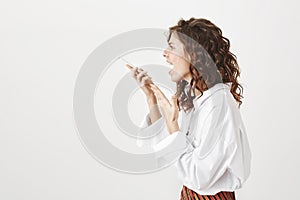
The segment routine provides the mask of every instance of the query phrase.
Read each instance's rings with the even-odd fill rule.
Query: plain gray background
[[[70,1],[63,0],[45,1],[31,0],[26,1],[14,0],[0,2],[0,64],[1,68],[0,79],[1,96],[0,103],[0,199],[87,199],[91,200],[96,199],[178,199],[182,185],[177,178],[175,168],[171,167],[157,173],[137,176],[119,173],[103,166],[91,157],[83,147],[76,133],[73,121],[72,108],[73,89],[76,78],[82,64],[91,52],[104,41],[122,32],[140,28],[167,28],[176,24],[179,18],[202,17],[210,20],[221,28],[225,36],[230,39],[232,52],[236,54],[242,73],[239,81],[245,85],[244,99],[241,111],[247,130],[253,155],[251,176],[242,189],[236,191],[237,199],[280,199],[287,198],[300,199],[298,190],[299,168],[299,148],[296,146],[299,140],[299,73],[299,18],[297,1],[257,1],[117,1]]]

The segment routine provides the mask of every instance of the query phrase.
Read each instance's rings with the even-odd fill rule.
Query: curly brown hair
[[[194,107],[193,103],[194,95],[192,97],[192,91],[195,95],[195,88],[200,92],[200,96],[202,96],[203,92],[209,88],[220,82],[227,83],[231,83],[231,88],[230,90],[233,96],[238,103],[238,109],[242,103],[241,98],[242,100],[243,87],[239,84],[237,79],[240,75],[240,70],[238,65],[236,56],[230,52],[230,42],[226,37],[222,36],[222,30],[210,21],[202,18],[196,19],[192,17],[187,21],[181,18],[175,26],[169,28],[168,42],[169,41],[172,33],[176,32],[179,40],[184,44],[185,51],[190,55],[190,70],[192,77],[192,79],[189,86],[187,81],[183,80],[177,82],[177,88],[176,95],[178,99],[178,105],[180,109],[182,108],[186,111]],[[197,41],[196,43],[189,40]],[[184,91],[188,88],[188,91]]]

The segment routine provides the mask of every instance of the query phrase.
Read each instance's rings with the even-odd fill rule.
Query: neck
[[[200,95],[201,94],[199,90],[195,89],[195,93],[196,97]]]
[[[192,81],[192,76],[190,75],[188,75],[188,76],[184,78],[190,85],[191,79]],[[196,97],[200,95],[201,93],[199,90],[195,88],[195,93]]]

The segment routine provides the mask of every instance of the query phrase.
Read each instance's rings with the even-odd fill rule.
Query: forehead
[[[174,32],[173,32],[170,37],[169,41],[167,42],[172,43],[177,45],[175,46],[178,46],[182,47],[183,46],[182,42],[178,39],[178,35]]]
[[[177,42],[175,43],[179,42],[177,34],[174,32],[173,32],[170,37],[169,42],[173,42],[171,43]]]

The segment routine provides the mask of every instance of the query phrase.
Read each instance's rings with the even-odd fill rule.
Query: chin
[[[176,83],[177,82],[179,81],[175,79],[174,80],[171,76],[171,81]]]
[[[181,80],[182,78],[178,76],[174,75],[171,75],[170,77],[171,81],[176,83],[177,82]]]
[[[181,74],[180,74],[176,71],[173,69],[171,69],[169,73],[171,81],[173,82],[177,82],[181,80],[183,79],[181,78],[183,78]]]

